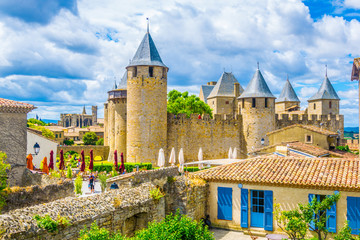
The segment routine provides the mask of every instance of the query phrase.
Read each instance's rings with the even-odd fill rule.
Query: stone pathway
[[[216,240],[251,240],[251,239],[249,235],[245,235],[241,232],[227,230],[214,228],[210,230],[214,233],[214,236]],[[266,240],[266,238],[259,237],[258,240]]]
[[[89,182],[84,180],[83,182],[82,191],[82,196],[90,196],[96,194],[101,193],[101,188],[100,183],[99,181],[95,181],[95,193],[93,194],[91,194],[89,187],[88,189],[88,184]]]

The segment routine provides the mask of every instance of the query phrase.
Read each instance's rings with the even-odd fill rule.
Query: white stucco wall
[[[54,154],[54,166],[56,169],[56,163],[57,143],[39,135],[33,133],[29,131],[27,131],[27,155],[31,153],[32,155],[33,153],[33,163],[38,169],[40,166],[40,164],[44,157],[47,157],[47,161],[49,165],[50,157],[50,151],[53,150]],[[34,155],[35,153],[33,148],[36,142],[39,144],[40,148],[39,154],[38,155]]]

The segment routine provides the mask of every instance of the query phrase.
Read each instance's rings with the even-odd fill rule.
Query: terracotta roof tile
[[[308,188],[313,187],[324,189],[331,189],[342,190],[344,189],[360,191],[360,178],[359,173],[360,163],[359,159],[332,158],[304,158],[282,157],[277,158],[269,157],[258,157],[235,163],[212,168],[194,173],[191,175],[210,181],[238,182],[245,183],[250,183],[266,185],[292,186]]]
[[[21,113],[27,113],[36,108],[32,105],[27,103],[20,102],[2,98],[0,98],[0,112],[4,112]]]
[[[271,135],[271,134],[286,130],[291,128],[298,127],[302,128],[315,132],[326,135],[338,135],[338,134],[332,131],[327,130],[327,129],[316,127],[317,126],[307,125],[295,124],[283,128],[272,131],[268,133],[267,134],[267,135]]]

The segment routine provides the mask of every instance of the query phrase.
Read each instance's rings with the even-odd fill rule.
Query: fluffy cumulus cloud
[[[325,75],[325,65],[328,65],[328,75],[342,100],[341,113],[345,115],[345,126],[357,126],[357,85],[349,81],[353,58],[360,55],[359,43],[360,43],[359,1],[351,0],[332,1],[270,0],[219,1],[211,0],[189,1],[176,1],[168,0],[152,1],[138,0],[130,1],[108,0],[50,0],[45,2],[38,0],[14,0],[0,2],[0,96],[33,103],[39,108],[29,115],[37,113],[43,118],[58,119],[61,112],[80,112],[83,105],[98,105],[101,117],[103,104],[107,98],[107,91],[111,89],[115,80],[119,81],[124,73],[126,65],[133,56],[146,30],[146,17],[150,17],[150,31],[163,60],[170,69],[168,76],[168,90],[177,89],[197,94],[201,84],[218,79],[224,70],[233,72],[243,87],[247,85],[257,67],[256,62],[260,62],[260,68],[270,88],[275,95],[279,94],[288,74],[302,102],[302,108],[306,108],[308,98],[317,91]]]

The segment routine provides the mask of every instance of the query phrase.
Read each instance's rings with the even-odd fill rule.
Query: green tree
[[[99,138],[99,139],[96,143],[96,145],[104,145],[104,138]]]
[[[63,144],[71,146],[72,145],[74,145],[74,140],[72,139],[65,139],[63,142]]]
[[[53,132],[43,127],[41,127],[42,134],[43,136],[51,139],[55,139],[55,136]]]
[[[45,126],[46,124],[46,123],[40,120],[34,119],[35,118],[31,118],[27,120],[28,124],[31,124],[41,126]]]
[[[343,239],[350,240],[359,240],[359,237],[356,237],[351,234],[351,229],[348,224],[348,222],[347,220],[344,226],[340,231],[339,234],[338,234],[333,238],[336,240],[345,240]]]
[[[176,115],[180,113],[185,113],[189,118],[190,114],[194,114],[192,113],[201,114],[209,114],[211,118],[212,116],[212,109],[205,102],[201,101],[199,97],[192,95],[189,96],[188,92],[186,92],[182,93],[176,90],[173,90],[168,93],[168,97],[167,110],[168,112]]]
[[[93,132],[86,132],[88,133],[84,134],[83,139],[84,144],[87,145],[95,145],[98,139],[97,135]]]

